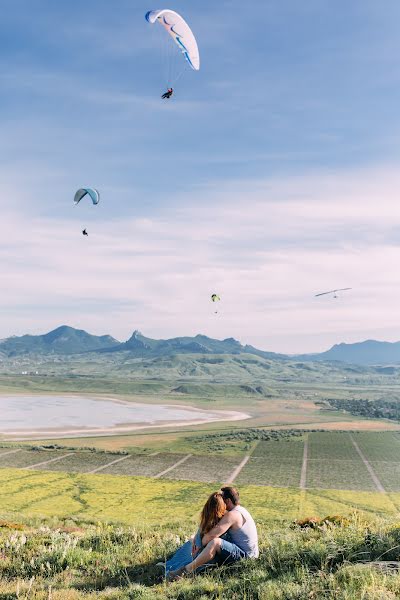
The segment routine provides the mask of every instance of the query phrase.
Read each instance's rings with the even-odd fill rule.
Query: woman
[[[200,517],[199,529],[195,535],[176,551],[172,558],[165,562],[156,564],[165,568],[166,577],[170,571],[174,571],[189,564],[197,554],[201,551],[202,547],[201,539],[207,533],[216,525],[226,512],[226,505],[220,492],[215,492],[210,495],[203,508]]]

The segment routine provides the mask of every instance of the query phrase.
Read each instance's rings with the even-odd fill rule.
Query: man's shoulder
[[[247,518],[249,518],[253,519],[252,515],[251,515],[250,511],[241,505],[239,505],[235,508],[239,508],[242,510],[236,512],[241,512],[245,513]]]
[[[237,521],[241,519],[241,511],[236,509],[240,508],[238,507],[240,506],[235,506],[232,510],[227,513],[225,513],[229,515],[232,522]]]

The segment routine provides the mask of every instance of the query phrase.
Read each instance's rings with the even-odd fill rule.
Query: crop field
[[[192,456],[187,460],[179,465],[164,476],[168,479],[172,479],[193,480],[193,474],[196,474],[196,481],[209,482],[218,482],[225,483],[231,474],[241,461],[236,458],[223,457],[221,461],[221,457],[203,456]]]
[[[31,450],[21,450],[12,452],[9,450],[10,453],[4,452],[0,458],[0,467],[26,468],[36,464],[60,457],[68,453],[67,451],[53,451],[51,452],[43,450],[29,451]]]
[[[375,491],[376,487],[367,468],[355,448],[350,435],[346,433],[311,433],[308,440],[308,454],[306,488],[360,490],[366,490]]]
[[[332,488],[336,489],[359,490],[369,490],[374,491],[376,488],[367,469],[361,459],[357,460],[324,460],[312,459],[308,461],[307,471],[306,488],[312,488],[327,489]]]
[[[241,472],[236,480],[237,485],[248,484],[254,484],[278,487],[299,487],[300,477],[301,477],[302,459],[284,459],[276,460],[273,456],[271,459],[263,458],[251,457]]]
[[[348,433],[332,432],[316,432],[309,435],[308,442],[308,458],[312,460],[314,459],[319,460],[355,460],[357,456],[349,434]]]
[[[390,462],[376,461],[370,463],[375,472],[378,474],[379,479],[386,491],[400,492],[400,462]]]
[[[339,490],[381,492],[400,492],[400,434],[392,432],[376,433],[312,432],[301,436],[273,441],[261,441],[250,445],[239,454],[232,455],[212,453],[207,454],[161,452],[124,455],[106,452],[77,451],[69,448],[47,450],[43,449],[0,448],[0,468],[29,469],[41,471],[73,473],[100,473],[105,475],[143,477],[155,477],[167,480],[188,481],[220,484],[231,480],[232,475],[246,456],[247,460],[234,478],[237,485],[249,485],[316,490]]]
[[[153,477],[171,467],[184,457],[185,455],[162,453],[152,456],[138,455],[129,457],[102,470],[103,474],[124,475]]]
[[[398,433],[390,432],[384,434],[372,433],[355,433],[351,435],[368,461],[375,461],[400,462],[400,436]]]
[[[106,454],[86,453],[82,453],[70,454],[66,451],[65,456],[66,457],[59,460],[43,464],[37,467],[38,470],[72,472],[71,473],[77,472],[88,473],[111,462],[115,457]],[[47,458],[51,460],[52,456],[51,455]],[[44,462],[47,459],[43,459]]]
[[[294,438],[294,439],[278,441],[260,441],[252,454],[253,457],[266,458],[300,459],[300,462],[303,458],[304,446],[304,439],[300,438]]]

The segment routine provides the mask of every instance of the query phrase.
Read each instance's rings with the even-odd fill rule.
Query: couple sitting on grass
[[[178,579],[186,575],[204,570],[208,565],[226,565],[245,558],[257,558],[259,553],[258,546],[258,537],[255,523],[249,512],[239,504],[239,493],[234,487],[224,487],[219,491],[211,494],[204,506],[201,515],[199,529],[194,537],[179,548],[172,558],[165,563],[157,563],[165,568],[167,578],[171,581]]]

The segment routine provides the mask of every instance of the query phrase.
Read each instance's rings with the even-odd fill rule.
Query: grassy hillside
[[[0,597],[4,600],[13,600],[19,598],[34,598],[46,600],[104,599],[111,600],[196,600],[214,599],[251,600],[394,600],[400,596],[400,574],[381,561],[399,561],[400,526],[398,522],[369,520],[354,517],[348,520],[333,519],[313,528],[302,528],[287,521],[274,528],[259,524],[260,544],[260,559],[242,562],[230,567],[222,567],[173,583],[166,583],[162,576],[162,570],[154,566],[157,561],[164,561],[193,531],[193,524],[184,517],[180,524],[163,524],[157,527],[132,527],[84,522],[75,519],[26,521],[15,516],[14,521],[0,520]]]
[[[134,526],[146,523],[151,526],[164,522],[179,523],[183,515],[193,523],[207,495],[219,487],[222,482],[211,483],[121,475],[99,474],[87,474],[76,472],[22,470],[8,468],[0,470],[0,512],[16,512],[30,516],[34,515],[63,518],[72,517],[119,521]],[[247,485],[243,482],[240,486],[243,503],[250,507],[260,522],[267,524],[278,523],[288,518],[293,519],[306,515],[338,513],[348,515],[356,511],[365,516],[397,516],[400,508],[400,492],[379,493],[375,491],[326,489],[306,489]]]

